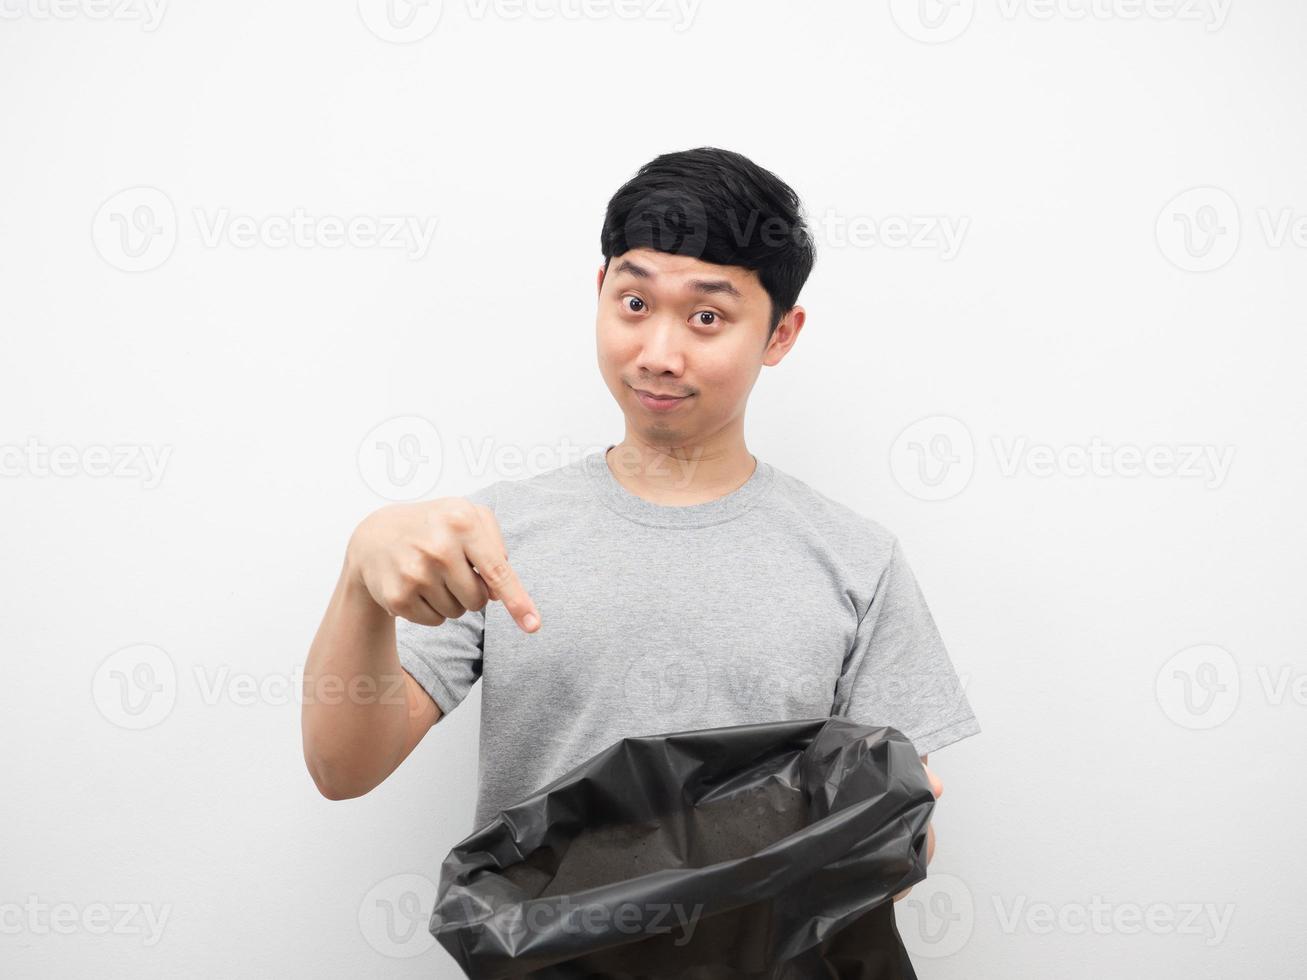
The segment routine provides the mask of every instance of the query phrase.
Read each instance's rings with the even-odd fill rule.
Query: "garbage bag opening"
[[[453,848],[443,865],[430,930],[471,978],[569,977],[799,980],[808,977],[916,980],[894,923],[892,895],[925,877],[926,826],[935,800],[912,744],[894,728],[861,725],[839,717],[715,728],[622,739],[500,814]]]
[[[808,797],[804,790],[774,778],[760,786],[750,787],[724,799],[679,808],[642,821],[587,828],[560,846],[539,848],[520,863],[504,869],[502,874],[531,898],[568,894],[670,868],[696,868],[752,855],[808,825]]]

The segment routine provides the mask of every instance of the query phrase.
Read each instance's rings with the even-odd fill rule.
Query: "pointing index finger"
[[[541,626],[538,610],[507,559],[505,546],[493,517],[483,516],[479,530],[465,543],[465,549],[474,569],[486,584],[491,598],[502,602],[519,627],[529,633],[534,632]]]

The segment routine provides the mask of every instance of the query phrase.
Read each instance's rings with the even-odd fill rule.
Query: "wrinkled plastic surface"
[[[871,727],[840,718],[817,718],[624,738],[500,814],[455,846],[443,863],[429,930],[472,979],[499,978],[684,978],[688,980],[851,978],[858,980],[916,980],[895,925],[892,896],[926,876],[926,835],[935,800],[922,765],[910,741],[893,727]]]

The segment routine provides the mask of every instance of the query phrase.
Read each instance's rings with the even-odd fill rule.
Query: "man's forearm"
[[[384,780],[402,760],[410,733],[410,709],[404,672],[396,654],[395,619],[373,601],[365,586],[353,576],[347,560],[311,647],[305,667],[302,727],[305,762],[318,788],[331,799],[362,795]]]

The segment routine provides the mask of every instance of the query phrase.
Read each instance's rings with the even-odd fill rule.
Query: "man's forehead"
[[[762,286],[755,271],[744,267],[715,264],[692,257],[640,248],[631,250],[613,259],[609,268],[613,274],[676,288],[681,287],[701,292],[714,293],[746,299]]]

